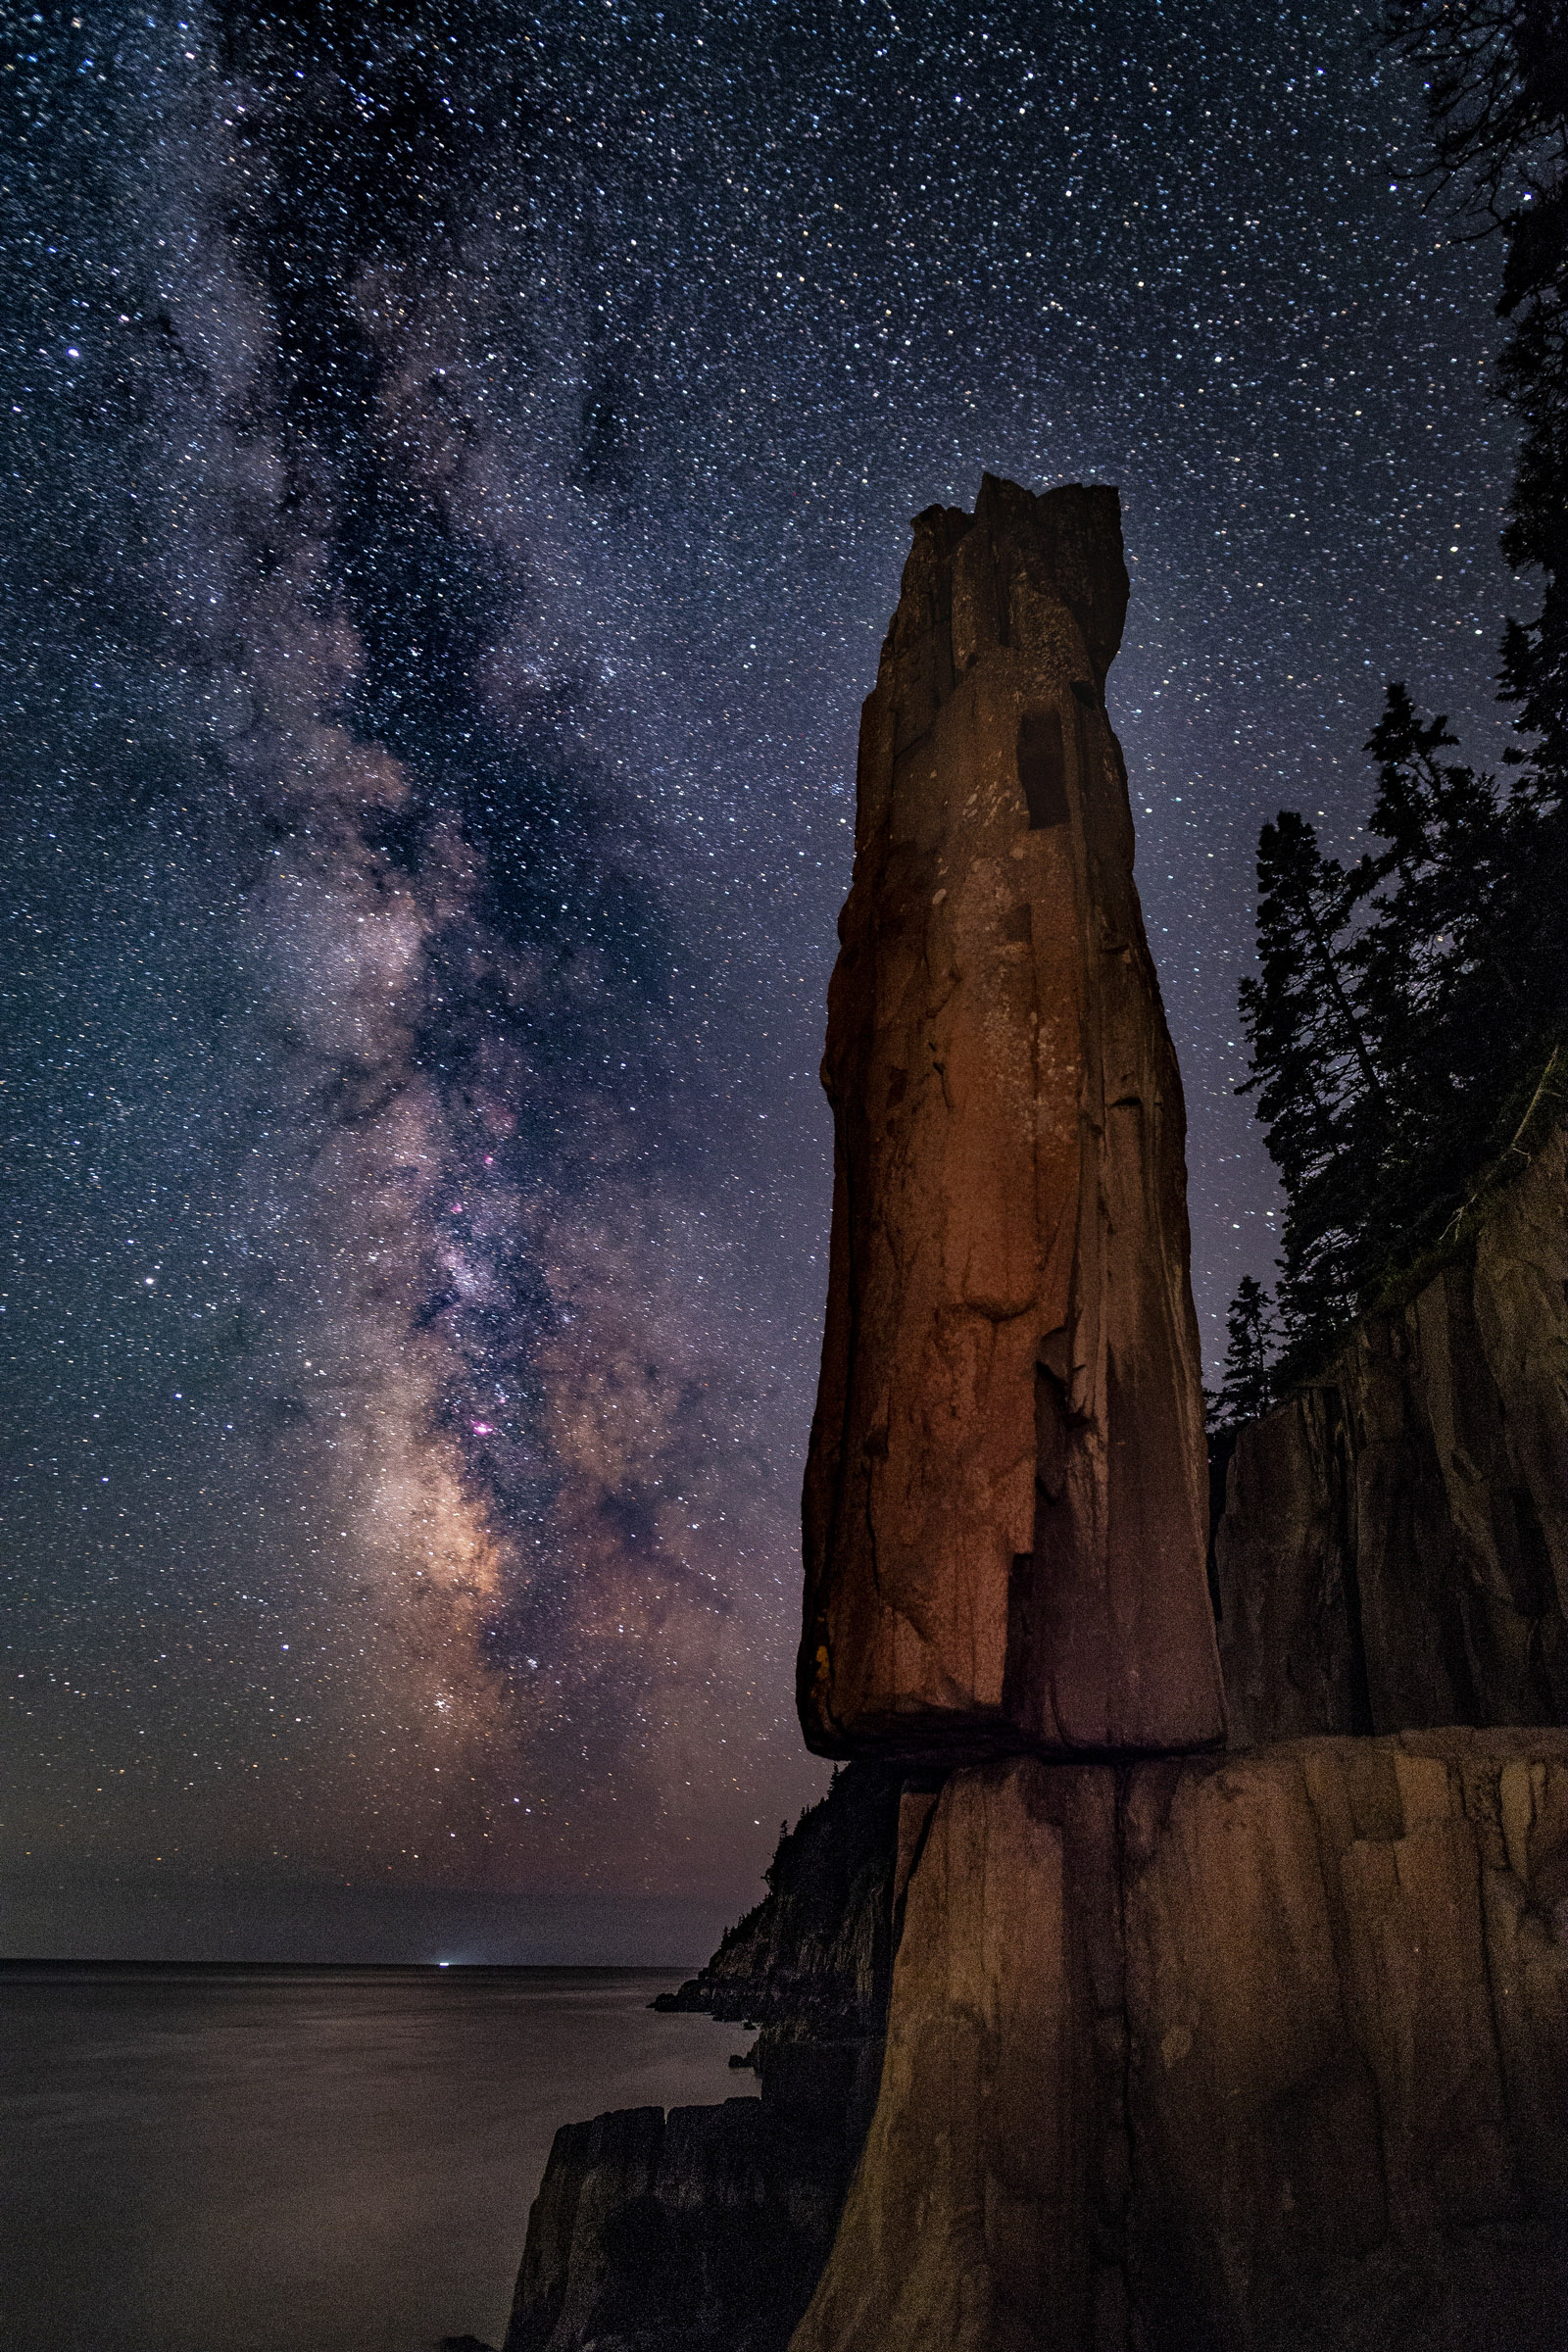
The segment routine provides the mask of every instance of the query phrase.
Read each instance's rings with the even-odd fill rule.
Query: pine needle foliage
[[[1279,1348],[1276,1320],[1269,1293],[1254,1276],[1243,1276],[1227,1315],[1227,1347],[1222,1387],[1208,1401],[1211,1434],[1222,1437],[1268,1410],[1275,1394],[1274,1367]]]
[[[1389,0],[1387,43],[1421,74],[1428,115],[1428,195],[1466,236],[1497,236],[1502,257],[1498,314],[1508,324],[1494,388],[1520,426],[1519,458],[1502,537],[1503,553],[1541,593],[1533,618],[1505,622],[1498,683],[1514,735],[1498,777],[1464,761],[1444,717],[1423,715],[1403,682],[1393,682],[1367,746],[1378,774],[1366,855],[1348,868],[1324,853],[1305,819],[1286,810],[1261,831],[1257,863],[1257,974],[1241,988],[1257,1114],[1286,1194],[1274,1386],[1310,1372],[1355,1314],[1378,1302],[1411,1264],[1432,1262],[1461,1227],[1479,1190],[1527,1150],[1533,1122],[1568,1108],[1568,0]],[[1231,1334],[1239,1370],[1220,1395],[1225,1413],[1246,1387],[1259,1300],[1237,1294]]]

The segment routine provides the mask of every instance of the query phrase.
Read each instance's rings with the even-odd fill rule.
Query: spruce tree
[[[1258,977],[1243,984],[1252,1093],[1287,1197],[1280,1298],[1288,1373],[1322,1355],[1349,1315],[1374,1301],[1388,1275],[1452,1234],[1483,1184],[1524,1148],[1541,1105],[1568,1103],[1568,0],[1390,0],[1384,28],[1393,49],[1421,72],[1430,134],[1429,191],[1468,236],[1497,235],[1502,255],[1498,314],[1507,323],[1496,388],[1520,425],[1520,452],[1501,546],[1541,594],[1535,617],[1506,623],[1499,687],[1515,727],[1501,781],[1445,755],[1458,748],[1443,717],[1423,718],[1403,684],[1393,684],[1368,747],[1378,764],[1378,795],[1367,828],[1375,846],[1348,872],[1324,856],[1302,818],[1283,814],[1259,839]]]
[[[1519,455],[1500,545],[1510,564],[1539,582],[1541,603],[1532,619],[1508,621],[1502,643],[1501,690],[1520,740],[1508,762],[1520,770],[1510,801],[1516,835],[1505,917],[1530,967],[1524,981],[1536,1012],[1522,1066],[1551,1054],[1568,1019],[1568,957],[1563,954],[1561,909],[1568,881],[1568,0],[1389,0],[1385,33],[1394,51],[1420,72],[1431,139],[1427,176],[1432,200],[1450,212],[1461,234],[1499,238],[1501,261],[1497,314],[1509,326],[1497,366],[1496,389],[1520,427]]]
[[[1355,876],[1366,906],[1363,924],[1349,952],[1358,1007],[1388,1081],[1395,1138],[1379,1187],[1384,1220],[1410,1244],[1419,1244],[1481,1152],[1495,1111],[1499,1037],[1518,1039],[1522,1009],[1519,972],[1498,917],[1506,897],[1510,857],[1517,848],[1503,819],[1507,804],[1492,777],[1440,756],[1457,745],[1443,715],[1424,721],[1402,683],[1394,682],[1367,748],[1377,760],[1379,789],[1367,831],[1385,847],[1365,855]]]
[[[1212,1423],[1217,1434],[1226,1434],[1267,1411],[1274,1398],[1274,1364],[1277,1348],[1277,1328],[1269,1294],[1255,1276],[1243,1276],[1227,1313],[1227,1345],[1222,1385],[1212,1403]]]
[[[1394,1131],[1388,1095],[1354,993],[1357,978],[1347,935],[1363,885],[1320,850],[1313,828],[1296,812],[1282,810],[1275,824],[1263,826],[1258,849],[1256,928],[1259,974],[1241,983],[1241,1008],[1251,1051],[1251,1075],[1240,1091],[1257,1095],[1257,1115],[1287,1194],[1280,1304],[1294,1356],[1353,1310],[1362,1232]]]

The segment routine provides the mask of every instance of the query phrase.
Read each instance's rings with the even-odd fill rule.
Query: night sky
[[[1371,797],[1363,744],[1390,675],[1483,730],[1506,582],[1494,547],[1511,448],[1488,392],[1494,254],[1448,241],[1414,188],[1419,93],[1376,49],[1376,8],[1103,5],[363,5],[17,14],[5,83],[6,879],[0,976],[6,1191],[0,1950],[694,1961],[758,1888],[779,1824],[825,1786],[793,1722],[798,1497],[825,1287],[829,1126],[816,1076],[835,917],[849,881],[855,730],[918,508],[972,503],[981,473],[1120,484],[1134,601],[1107,700],[1133,780],[1141,891],[1188,1089],[1196,1289],[1211,1359],[1237,1275],[1273,1264],[1272,1181],[1236,1086],[1256,826],[1294,805],[1343,847]]]

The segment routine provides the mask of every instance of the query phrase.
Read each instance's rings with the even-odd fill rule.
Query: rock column
[[[1128,601],[1115,491],[1067,487],[1040,497],[986,476],[974,514],[935,507],[921,515],[861,733],[856,867],[830,997],[824,1080],[836,1116],[836,1171],[827,1335],[805,1495],[807,1588],[798,1697],[808,1742],[820,1753],[960,1757],[1023,1747],[1047,1755],[1186,1749],[1223,1738],[1222,1694],[1204,1572],[1206,1494],[1198,1336],[1189,1286],[1182,1092],[1133,881],[1133,837],[1123,762],[1102,699]]]

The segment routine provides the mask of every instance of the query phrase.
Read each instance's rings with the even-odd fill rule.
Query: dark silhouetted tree
[[[1387,1091],[1357,1001],[1351,924],[1361,888],[1356,878],[1320,851],[1313,828],[1296,812],[1285,811],[1261,832],[1257,859],[1257,976],[1243,980],[1240,1004],[1251,1051],[1251,1075],[1241,1091],[1256,1093],[1258,1121],[1287,1192],[1280,1307],[1293,1348],[1305,1335],[1341,1321],[1355,1298],[1360,1239],[1394,1129]]]
[[[1222,1385],[1212,1403],[1211,1420],[1216,1431],[1228,1432],[1265,1412],[1273,1401],[1273,1375],[1279,1335],[1269,1293],[1253,1275],[1243,1276],[1227,1313],[1227,1345]]]
[[[1389,0],[1385,28],[1391,47],[1421,74],[1431,142],[1427,176],[1432,200],[1449,212],[1462,234],[1498,237],[1503,248],[1497,313],[1509,327],[1497,365],[1496,389],[1520,428],[1519,454],[1500,545],[1515,569],[1539,575],[1542,602],[1532,620],[1509,620],[1503,637],[1501,686],[1523,744],[1509,762],[1526,769],[1516,801],[1538,823],[1532,838],[1533,889],[1513,915],[1555,928],[1568,869],[1568,0]],[[1547,979],[1559,1016],[1568,1001],[1560,956]]]
[[[1378,761],[1378,795],[1366,829],[1374,845],[1349,870],[1321,852],[1311,825],[1289,811],[1261,832],[1258,857],[1257,972],[1240,991],[1259,1120],[1287,1195],[1279,1299],[1287,1366],[1299,1370],[1376,1295],[1389,1274],[1438,1241],[1535,1088],[1560,1035],[1563,925],[1541,919],[1540,873],[1550,861],[1556,815],[1520,777],[1505,785],[1443,755],[1456,746],[1444,717],[1422,718],[1402,684],[1394,683],[1367,748]]]
[[[1509,798],[1491,777],[1440,756],[1457,745],[1444,717],[1423,720],[1402,682],[1389,685],[1384,711],[1366,747],[1378,762],[1378,793],[1367,830],[1383,847],[1364,856],[1353,879],[1364,906],[1360,932],[1348,950],[1358,1006],[1388,1082],[1395,1137],[1378,1189],[1383,1213],[1412,1240],[1469,1171],[1496,1113],[1497,1035],[1518,1040],[1523,1004],[1504,920],[1511,861],[1519,850]]]
[[[1286,1349],[1280,1374],[1301,1370],[1399,1268],[1453,1233],[1479,1186],[1522,1148],[1538,1109],[1568,1095],[1568,0],[1387,0],[1389,46],[1421,74],[1431,145],[1426,179],[1461,235],[1500,239],[1499,316],[1508,323],[1495,387],[1520,426],[1519,457],[1501,543],[1509,562],[1540,584],[1536,616],[1505,624],[1499,687],[1514,723],[1501,780],[1446,756],[1458,748],[1443,717],[1423,718],[1403,684],[1393,684],[1368,747],[1379,768],[1369,852],[1348,871],[1324,855],[1301,817],[1284,814],[1259,839],[1258,976],[1242,987],[1257,1112],[1288,1198],[1279,1298]]]

